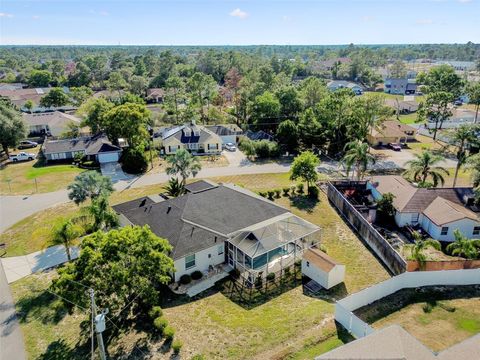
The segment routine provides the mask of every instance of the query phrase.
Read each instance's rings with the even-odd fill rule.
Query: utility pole
[[[101,314],[97,315],[95,300],[94,296],[94,290],[90,288],[89,291],[91,301],[92,317],[94,318],[95,326],[95,331],[97,335],[97,339],[100,355],[101,360],[107,360],[106,356],[105,349],[103,341],[102,333],[105,329],[105,316],[108,312],[108,309],[104,310]]]

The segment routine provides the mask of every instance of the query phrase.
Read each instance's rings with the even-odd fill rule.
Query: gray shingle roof
[[[180,141],[180,142],[184,144],[191,143],[203,143],[217,135],[202,126],[192,125],[183,125],[170,129],[166,130],[163,134],[162,139],[165,140],[168,138],[173,137]],[[199,135],[195,135],[195,131],[197,131]],[[190,130],[190,134],[188,137],[188,130]]]
[[[156,203],[146,201],[140,206],[145,198],[139,199],[122,204],[113,207],[117,213],[122,214],[132,223],[136,225],[148,225],[156,235],[168,239],[174,248],[172,258],[177,259],[206,248],[226,239],[228,234],[287,212],[288,210],[245,190],[223,185],[197,192],[191,193],[172,199]]]
[[[100,134],[92,137],[77,138],[73,139],[51,140],[45,141],[42,150],[44,154],[84,151],[86,155],[95,155],[102,152],[121,151],[121,149],[111,143],[105,135]]]

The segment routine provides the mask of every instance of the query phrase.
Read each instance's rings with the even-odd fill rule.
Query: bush
[[[296,186],[296,190],[298,194],[303,194],[304,192],[304,184],[302,183],[298,183]]]
[[[277,199],[281,197],[281,189],[275,189],[274,192],[275,192],[275,196]]]
[[[134,148],[129,148],[124,151],[121,158],[122,165],[122,169],[126,172],[132,174],[138,174],[143,173],[147,170],[148,166],[148,160],[143,148],[144,147],[138,146]]]
[[[286,267],[284,270],[284,274],[287,275],[291,274],[290,273],[290,267]]]
[[[266,277],[267,281],[273,281],[275,278],[275,273],[268,273]]]
[[[195,355],[190,359],[193,360],[206,360],[205,356],[201,354],[197,354]]]
[[[180,277],[180,283],[185,285],[190,283],[192,279],[190,275],[186,274],[185,274]]]
[[[153,322],[154,328],[161,334],[163,334],[165,330],[168,326],[168,322],[165,318],[160,316],[160,317],[155,318]]]
[[[174,354],[179,354],[180,351],[183,345],[183,343],[179,340],[175,340],[172,345],[172,347]]]
[[[319,195],[319,190],[317,186],[309,186],[308,189],[308,194],[309,198],[316,199],[318,199]]]
[[[290,188],[288,187],[286,187],[282,189],[283,193],[284,198],[285,197],[288,197],[289,196]]]
[[[255,281],[255,286],[258,288],[262,287],[263,281],[261,276],[258,276]]]
[[[296,185],[295,187],[294,185],[290,187],[290,192],[292,196],[294,196],[296,192]]]
[[[175,334],[175,330],[174,328],[170,326],[166,326],[166,327],[163,332],[163,334],[166,340],[170,341],[173,340]]]
[[[268,192],[267,190],[268,198],[269,200],[273,200],[275,193],[273,190],[269,190]]]
[[[202,278],[203,277],[203,273],[201,271],[195,270],[197,271],[192,272],[191,277],[191,279],[196,280],[198,280]]]
[[[230,276],[234,279],[238,279],[240,276],[240,272],[237,268],[233,269],[229,272]]]
[[[258,194],[263,197],[266,198],[267,196],[267,192],[263,191],[260,191]]]
[[[433,304],[429,302],[428,302],[422,306],[423,311],[426,313],[431,313],[433,309]]]
[[[155,319],[162,316],[163,315],[163,311],[161,307],[159,306],[153,306],[149,312],[148,315],[151,317],[149,318]]]
[[[300,260],[296,260],[294,264],[296,267],[300,267],[301,266],[301,262],[303,262],[299,259]]]

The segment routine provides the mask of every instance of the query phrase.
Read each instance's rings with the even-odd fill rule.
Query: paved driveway
[[[415,158],[414,153],[408,150],[395,151],[388,149],[372,149],[372,153],[377,157],[377,167],[382,168],[391,168],[396,167],[401,168],[405,168],[407,162]],[[448,168],[452,168],[456,167],[456,161],[451,159],[447,159],[438,165]]]
[[[237,167],[248,166],[253,165],[251,161],[247,159],[246,155],[238,149],[237,150],[233,152],[231,151],[225,150],[224,149],[223,154],[227,159],[229,163],[228,167]]]

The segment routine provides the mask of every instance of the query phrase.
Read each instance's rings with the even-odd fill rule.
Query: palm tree
[[[479,257],[480,253],[479,249],[480,249],[480,239],[469,239],[464,236],[458,229],[455,229],[454,232],[455,241],[447,246],[446,250],[451,254],[456,256],[460,256],[469,259],[475,259]]]
[[[69,191],[68,197],[78,205],[84,202],[88,199],[94,200],[101,196],[109,196],[114,190],[111,179],[109,177],[103,176],[96,171],[88,171],[80,174],[75,177],[74,182],[67,187]]]
[[[430,238],[425,240],[423,240],[422,236],[415,230],[412,235],[414,239],[414,245],[406,245],[411,248],[411,254],[413,258],[419,262],[421,267],[423,267],[425,263],[426,259],[424,252],[427,248],[433,248],[437,250],[441,250],[441,246],[439,241]]]
[[[444,167],[434,166],[445,159],[439,155],[435,155],[428,151],[425,151],[420,154],[415,154],[416,159],[410,160],[406,164],[409,168],[403,174],[407,176],[413,178],[413,180],[420,183],[425,184],[427,179],[430,177],[433,182],[433,186],[436,187],[439,182],[443,185],[445,181],[444,176],[450,174]]]
[[[106,196],[102,196],[92,201],[91,205],[86,208],[88,213],[93,219],[93,224],[92,226],[94,231],[112,228],[118,226],[119,223],[117,214],[111,209],[108,202],[108,198]]]
[[[475,189],[474,189],[476,200],[476,202],[480,204],[480,154],[476,154],[468,159],[467,163],[468,167],[471,171],[471,177],[473,185]]]
[[[168,183],[164,188],[169,196],[173,197],[177,197],[185,193],[185,189],[180,182],[179,182],[177,178],[170,178]]]
[[[71,220],[67,220],[63,219],[53,228],[52,235],[50,241],[51,245],[63,245],[65,248],[68,260],[69,261],[71,260],[71,256],[70,249],[73,241],[82,235],[82,230],[79,225],[74,224]]]
[[[347,171],[347,177],[349,172],[353,165],[355,165],[358,180],[360,180],[367,169],[369,163],[373,164],[375,163],[375,159],[373,155],[369,153],[369,145],[359,140],[354,140],[356,141],[349,142],[345,147],[346,152],[342,160],[346,165]]]
[[[457,128],[452,137],[452,141],[453,140],[457,147],[456,157],[457,159],[457,163],[455,171],[453,183],[453,187],[455,188],[459,170],[465,164],[470,154],[468,152],[467,148],[468,144],[473,143],[477,140],[476,132],[478,131],[476,126],[472,125],[462,125]]]
[[[198,159],[190,154],[186,149],[179,149],[175,154],[168,157],[166,161],[170,164],[166,169],[166,174],[175,176],[179,175],[182,179],[181,184],[184,188],[187,178],[191,176],[195,177],[201,169],[200,163]]]

